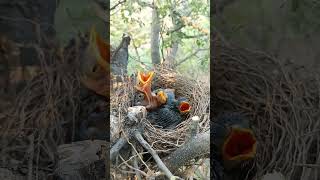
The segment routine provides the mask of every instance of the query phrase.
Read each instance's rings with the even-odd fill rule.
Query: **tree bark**
[[[152,10],[152,17],[151,34],[151,57],[153,65],[160,64],[160,48],[159,50],[160,39],[159,39],[161,27],[160,25],[160,21],[157,7],[155,5]]]
[[[206,133],[196,135],[196,136],[187,142],[182,146],[168,156],[164,161],[166,165],[169,169],[171,171],[174,173],[178,168],[184,165],[191,160],[197,157],[203,156],[210,153],[210,132],[204,132]]]

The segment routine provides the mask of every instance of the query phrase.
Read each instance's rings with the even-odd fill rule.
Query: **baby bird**
[[[158,90],[154,91],[155,95],[158,97],[158,101],[160,101],[161,105],[166,105],[171,109],[175,111],[177,111],[182,115],[186,115],[191,110],[191,106],[188,101],[187,98],[183,97],[179,97],[178,99],[175,98],[174,89],[156,89]]]
[[[143,93],[144,97],[143,102],[142,100],[139,104],[143,106],[145,106],[148,111],[157,109],[158,108],[162,105],[160,101],[159,102],[159,97],[158,97],[152,92],[151,87],[152,79],[154,75],[154,72],[152,71],[147,73],[143,73],[139,71],[138,74],[138,84],[134,87],[138,90],[136,91]]]
[[[213,146],[216,150],[219,157],[223,163],[223,165],[226,170],[230,170],[237,167],[244,162],[251,159],[255,157],[257,143],[256,139],[252,131],[249,126],[249,121],[237,113],[228,113],[218,116],[216,121],[212,122],[210,129],[211,137],[213,140]]]

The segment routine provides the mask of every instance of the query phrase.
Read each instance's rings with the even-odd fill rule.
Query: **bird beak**
[[[97,58],[97,62],[103,69],[107,69],[110,62],[110,45],[107,44],[104,40],[96,31],[94,25],[91,29],[90,33],[89,46],[90,47],[91,47],[94,53],[96,58]]]
[[[164,91],[159,91],[157,95],[158,95],[158,100],[161,104],[165,104],[167,100],[167,96],[165,92],[164,94]]]
[[[223,148],[223,158],[228,161],[234,161],[234,160],[238,161],[247,160],[255,157],[256,151],[257,142],[252,131],[249,129],[237,128],[233,128],[232,127],[231,132],[224,143]]]
[[[184,101],[182,101],[179,106],[179,110],[181,114],[182,112],[184,114],[185,113],[190,112],[191,108],[191,106],[188,102]]]
[[[152,92],[151,89],[151,85],[154,74],[154,72],[153,71],[146,73],[146,74],[139,71],[138,74],[138,79],[139,81],[137,86],[135,86],[138,91],[143,92],[146,96],[148,100],[149,104],[151,101]]]
[[[139,86],[142,86],[148,83],[150,83],[151,86],[151,82],[154,75],[154,71],[151,71],[147,73],[144,73],[140,71],[138,73],[138,79],[139,83],[138,81]]]

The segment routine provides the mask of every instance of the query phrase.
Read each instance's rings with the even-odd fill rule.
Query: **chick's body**
[[[173,128],[180,123],[181,123],[182,119],[182,118],[178,112],[171,109],[167,106],[165,105],[153,111],[151,111],[147,113],[147,119],[151,121],[151,123],[162,127],[162,128],[171,129]]]

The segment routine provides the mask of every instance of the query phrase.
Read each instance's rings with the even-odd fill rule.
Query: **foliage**
[[[185,1],[173,0],[159,0],[154,3],[157,6],[161,24],[160,45],[161,60],[166,57],[168,49],[174,42],[178,42],[179,46],[175,62],[180,65],[177,66],[178,70],[189,75],[202,73],[207,74],[209,71],[209,33],[204,33],[200,31],[202,29],[209,30],[209,3],[205,0],[189,0]],[[133,73],[138,69],[152,66],[151,61],[150,40],[152,16],[151,18],[153,4],[149,1],[131,0],[133,1],[127,1],[117,6],[111,13],[110,22],[111,20],[111,44],[115,45],[119,44],[123,33],[126,32],[132,37],[132,42],[129,48],[129,55],[130,53],[128,69],[129,73]],[[119,1],[113,0],[111,3],[111,8],[120,2]],[[188,18],[188,25],[183,20],[184,18]],[[175,27],[179,27],[184,26],[180,29],[176,30]],[[183,63],[179,64],[180,61],[186,59]],[[202,49],[197,53],[193,53],[199,49]],[[192,54],[196,54],[193,56],[189,56]]]

